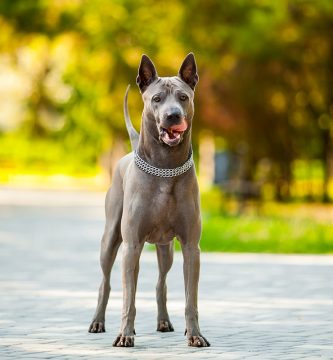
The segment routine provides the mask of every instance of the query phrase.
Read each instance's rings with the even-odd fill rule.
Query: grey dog
[[[133,151],[122,158],[117,165],[113,178],[112,185],[106,195],[106,223],[101,245],[101,265],[104,276],[100,287],[97,308],[89,329],[93,333],[105,332],[105,313],[110,291],[110,274],[119,246],[123,243],[122,273],[123,299],[122,322],[120,332],[112,346],[128,347],[134,345],[134,322],[136,313],[135,298],[139,268],[139,258],[145,241],[156,245],[159,271],[156,293],[158,309],[157,331],[167,332],[174,331],[166,306],[166,277],[173,261],[173,240],[175,236],[180,241],[184,262],[183,266],[186,298],[185,314],[188,345],[199,347],[211,346],[199,329],[197,302],[200,261],[200,253],[199,242],[201,234],[201,221],[198,185],[192,156],[191,131],[194,108],[193,100],[195,87],[198,80],[197,70],[194,56],[191,52],[184,60],[176,77],[158,77],[154,64],[147,55],[142,56],[137,78],[137,83],[142,94],[144,105],[140,135],[136,132],[130,120],[127,105],[128,87],[124,101],[124,110],[127,129],[129,133]]]

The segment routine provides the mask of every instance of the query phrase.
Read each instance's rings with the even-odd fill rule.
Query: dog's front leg
[[[120,333],[117,337],[112,346],[125,347],[130,347],[134,346],[134,337],[135,333],[134,326],[134,322],[136,313],[135,302],[135,297],[139,265],[139,258],[143,247],[143,243],[131,244],[124,240],[123,247],[122,272],[123,296],[123,302],[122,321]]]
[[[200,250],[197,243],[190,243],[182,243],[182,249],[184,261],[183,270],[184,270],[185,292],[186,304],[185,308],[186,328],[185,332],[187,335],[189,346],[202,347],[206,347],[210,345],[206,338],[201,334],[198,321],[198,309],[197,305],[199,276],[200,270]]]
[[[167,294],[166,277],[172,265],[173,261],[173,249],[174,245],[173,241],[166,245],[156,245],[158,261],[159,271],[159,276],[156,288],[156,296],[158,309],[157,326],[157,331],[164,332],[173,332],[174,330],[173,326],[170,320],[167,309]]]

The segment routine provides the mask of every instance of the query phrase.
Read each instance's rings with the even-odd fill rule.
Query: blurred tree
[[[328,186],[332,163],[333,93],[331,85],[333,78],[333,3],[329,0],[308,1],[304,0],[284,1],[258,0],[208,0],[204,2],[190,0],[185,3],[178,0],[159,3],[149,0],[61,0],[16,1],[0,2],[0,23],[2,30],[0,37],[0,60],[9,58],[12,65],[24,71],[30,82],[30,94],[27,98],[24,120],[16,131],[27,136],[33,136],[52,141],[63,149],[69,162],[77,155],[82,163],[93,164],[115,144],[117,138],[127,138],[123,121],[122,108],[123,93],[128,82],[134,84],[138,65],[142,53],[147,53],[156,63],[161,76],[176,73],[186,52],[194,51],[199,65],[200,83],[197,92],[197,107],[194,138],[196,144],[202,128],[209,128],[226,138],[229,149],[241,154],[244,160],[242,177],[250,181],[255,178],[257,165],[264,158],[271,162],[276,186],[276,195],[279,200],[288,199],[293,178],[292,165],[296,159],[320,159],[324,168],[323,200],[329,200]],[[130,101],[132,118],[138,128],[142,106],[138,91],[132,91]]]
[[[246,163],[245,180],[255,175],[255,166],[260,158],[267,157],[273,161],[277,169],[276,193],[278,199],[289,198],[292,177],[291,164],[297,158],[320,158],[324,166],[323,199],[328,200],[329,165],[332,154],[332,86],[331,88],[333,66],[332,51],[333,3],[327,0],[313,2],[303,1],[287,1],[275,2],[263,0],[253,2],[241,0],[224,2],[209,0],[204,7],[199,1],[191,1],[183,22],[184,44],[194,47],[201,58],[199,62],[205,64],[201,79],[205,91],[200,97],[200,118],[204,126],[213,127],[229,140],[229,146],[234,150],[245,145],[247,150],[244,154]],[[196,29],[186,33],[188,22]],[[193,20],[192,14],[198,14]]]

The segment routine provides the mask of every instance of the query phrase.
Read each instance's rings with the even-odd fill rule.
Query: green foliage
[[[0,150],[0,161],[6,169],[13,169],[13,173],[31,173],[31,174],[43,172],[44,174],[61,173],[72,175],[90,174],[95,175],[97,171],[96,164],[95,153],[91,151],[91,147],[85,147],[82,139],[79,139],[77,148],[80,153],[80,164],[77,160],[77,152],[69,151],[68,147],[65,143],[43,139],[35,139],[32,147],[30,140],[23,137],[10,135],[5,137],[0,140],[1,145]],[[74,137],[73,135],[72,142]]]
[[[331,84],[333,76],[333,2],[329,0],[308,1],[232,0],[186,1],[173,0],[163,3],[139,0],[36,1],[18,0],[0,2],[0,66],[3,73],[16,73],[18,88],[12,88],[12,81],[3,81],[1,94],[0,147],[7,146],[13,132],[31,143],[30,155],[39,152],[38,144],[42,141],[50,142],[50,149],[59,144],[74,162],[96,164],[99,158],[112,147],[116,138],[127,138],[122,115],[122,99],[127,83],[134,84],[141,53],[146,53],[153,58],[161,75],[176,74],[180,63],[187,52],[194,51],[199,65],[200,81],[197,92],[196,116],[193,137],[196,145],[201,129],[210,129],[226,140],[228,149],[237,152],[241,147],[246,171],[242,176],[249,180],[255,178],[255,170],[262,158],[269,159],[272,165],[271,180],[276,182],[276,193],[283,198],[293,179],[292,166],[295,160],[320,161],[323,171],[323,194],[328,198],[328,179],[332,162],[333,106],[333,92]],[[135,125],[139,128],[142,106],[137,88],[130,93],[130,109]],[[7,97],[13,104],[14,112],[3,113],[8,104]],[[56,159],[50,154],[49,158],[61,165],[64,161],[59,155]],[[26,164],[33,162],[35,155],[31,155]],[[14,160],[15,149],[9,156]],[[22,160],[18,154],[17,162]]]

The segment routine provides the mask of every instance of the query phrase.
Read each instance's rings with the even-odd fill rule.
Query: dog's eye
[[[161,97],[157,95],[153,97],[153,101],[156,102],[160,102],[161,101]]]
[[[179,97],[180,100],[183,101],[187,100],[188,96],[187,98],[187,95],[183,94],[182,93]]]

